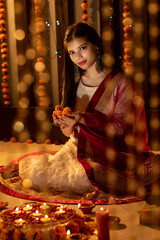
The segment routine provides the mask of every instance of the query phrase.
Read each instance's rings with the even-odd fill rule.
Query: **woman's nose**
[[[79,59],[82,57],[82,54],[79,52],[78,51],[76,56],[78,60]]]

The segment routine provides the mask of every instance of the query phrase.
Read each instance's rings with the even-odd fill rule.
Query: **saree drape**
[[[152,170],[158,163],[158,158],[153,153],[149,152],[147,127],[143,102],[142,100],[140,104],[135,104],[135,100],[134,91],[129,93],[129,99],[130,103],[126,113],[130,115],[125,117],[126,121],[124,123],[113,115],[110,119],[104,114],[104,110],[111,95],[121,80],[121,75],[111,73],[103,81],[93,96],[85,112],[82,114],[85,124],[79,123],[77,131],[74,132],[78,139],[78,143],[77,156],[78,160],[83,166],[89,179],[94,186],[96,186],[105,191],[117,194],[135,194],[137,191],[137,186],[146,186],[150,184],[158,178],[158,174],[153,176]],[[121,127],[125,129],[124,133],[120,136],[115,134],[107,135],[107,129],[112,123],[121,125]],[[120,95],[119,99],[125,96]]]

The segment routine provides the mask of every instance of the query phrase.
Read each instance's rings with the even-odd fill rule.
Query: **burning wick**
[[[40,219],[42,220],[40,221],[47,222],[52,221],[50,220],[52,219],[47,216],[49,215],[45,215],[45,217]]]
[[[66,211],[61,208],[60,210],[55,212],[55,214],[59,214],[66,213],[64,212]]]
[[[32,210],[32,206],[31,206],[28,204],[27,203],[26,207],[23,208],[23,210],[28,211]]]
[[[46,210],[50,207],[49,206],[45,204],[47,203],[42,203],[44,204],[40,206],[40,209],[45,210]]]
[[[24,221],[21,217],[20,219],[16,219],[15,221],[16,225],[20,226],[21,225],[25,223],[25,219]]]
[[[18,207],[15,209],[16,210],[11,213],[16,214],[21,213],[21,209],[20,211],[19,207]]]
[[[41,213],[37,210],[33,213],[31,214],[36,217],[43,215],[41,214],[43,213]]]

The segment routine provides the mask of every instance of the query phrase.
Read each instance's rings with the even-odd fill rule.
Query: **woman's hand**
[[[60,122],[58,117],[56,115],[54,110],[52,115],[53,121],[53,125],[58,126],[60,126]]]
[[[57,125],[59,125],[64,135],[68,136],[69,137],[72,133],[74,130],[76,124],[80,121],[81,117],[81,113],[79,112],[75,112],[75,113],[73,112],[68,115],[70,116],[67,116],[63,115],[57,118],[54,112],[53,111],[53,116],[52,114],[54,124]]]
[[[69,116],[62,115],[60,118],[60,120],[62,123],[62,125],[67,125],[68,127],[72,127],[76,125],[79,121],[81,117],[81,113],[79,112],[75,112],[75,113],[73,112],[69,114]]]

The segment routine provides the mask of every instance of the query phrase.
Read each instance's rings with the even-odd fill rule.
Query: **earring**
[[[98,73],[102,71],[103,69],[103,65],[101,59],[101,55],[99,51],[100,50],[97,50],[96,63],[95,68]]]
[[[80,72],[79,68],[75,63],[74,65],[74,72],[75,82],[78,82],[80,78]]]

